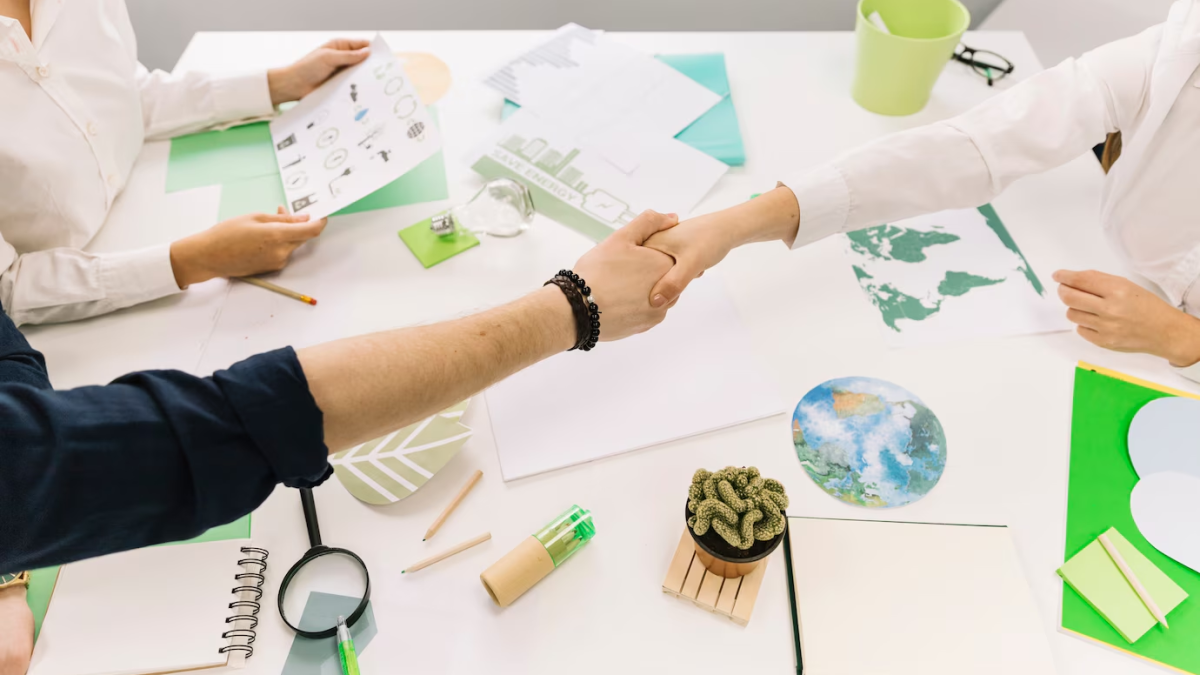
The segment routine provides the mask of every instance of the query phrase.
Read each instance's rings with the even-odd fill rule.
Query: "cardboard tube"
[[[555,564],[543,544],[535,536],[529,536],[515,548],[482,573],[480,578],[485,588],[494,601],[501,607],[508,606],[556,568]]]

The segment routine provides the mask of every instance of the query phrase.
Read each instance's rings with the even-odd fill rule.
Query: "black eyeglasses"
[[[1010,61],[997,53],[985,50],[978,50],[961,44],[957,51],[953,54],[952,58],[971,67],[979,75],[986,78],[988,86],[993,86],[994,82],[999,80],[1012,73],[1015,67]]]

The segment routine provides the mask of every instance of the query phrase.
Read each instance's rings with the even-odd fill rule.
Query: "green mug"
[[[886,115],[908,115],[920,111],[927,103],[934,85],[942,70],[951,58],[970,22],[970,13],[958,0],[859,0],[856,19],[857,61],[852,93],[854,100],[869,111]],[[887,27],[886,32],[868,18],[876,11]]]

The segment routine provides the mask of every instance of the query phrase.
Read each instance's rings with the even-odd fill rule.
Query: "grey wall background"
[[[592,0],[126,0],[139,41],[139,57],[148,67],[171,69],[195,31],[325,30],[374,29],[382,30],[423,29],[551,29],[572,21],[593,28],[617,31],[719,31],[844,30],[853,29],[856,0]],[[973,27],[985,19],[1001,0],[962,0],[972,13]]]

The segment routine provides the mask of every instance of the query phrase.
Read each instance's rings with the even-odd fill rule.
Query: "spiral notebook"
[[[65,566],[61,569],[32,659],[28,675],[148,675],[236,665],[253,653],[252,645],[266,567],[267,551],[252,547],[246,538],[202,543],[160,546],[105,556]]]

